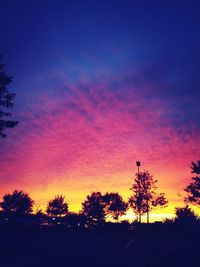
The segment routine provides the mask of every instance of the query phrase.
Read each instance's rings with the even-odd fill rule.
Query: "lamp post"
[[[141,198],[140,194],[140,190],[141,192],[140,187],[140,179],[139,168],[141,165],[140,161],[136,161],[136,165],[138,168],[138,176],[139,190],[139,223],[141,223],[141,201],[140,196]]]

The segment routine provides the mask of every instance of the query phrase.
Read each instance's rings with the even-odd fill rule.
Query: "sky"
[[[19,126],[7,131],[7,139],[0,139],[0,196],[17,188],[27,191],[35,201],[35,207],[45,209],[46,202],[58,194],[64,194],[71,211],[79,211],[86,196],[93,191],[110,192],[118,192],[127,200],[131,193],[130,188],[137,170],[135,164],[137,160],[141,161],[141,170],[148,170],[158,181],[158,191],[165,193],[169,202],[167,208],[155,211],[152,218],[156,219],[173,216],[175,206],[183,205],[184,188],[191,180],[191,161],[199,161],[200,141],[200,80],[199,76],[200,66],[200,4],[196,1],[92,1],[0,0],[1,5],[0,28],[1,35],[0,54],[4,55],[2,60],[7,74],[13,77],[13,81],[9,86],[9,91],[16,93],[15,105],[13,111],[13,118],[20,121]]]

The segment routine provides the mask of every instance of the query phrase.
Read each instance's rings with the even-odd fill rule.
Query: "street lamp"
[[[136,165],[138,168],[138,176],[139,190],[139,221],[141,224],[141,203],[140,200],[141,202],[140,195],[140,180],[139,169],[141,165],[140,161],[136,161]]]
[[[138,168],[138,175],[139,173],[139,168],[141,165],[140,161],[136,161],[136,165]]]

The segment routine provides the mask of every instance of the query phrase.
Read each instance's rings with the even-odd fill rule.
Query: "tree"
[[[13,108],[14,101],[15,97],[15,94],[8,91],[7,87],[12,81],[12,77],[9,76],[4,72],[1,70],[4,68],[4,64],[1,64],[0,62],[0,137],[6,137],[5,130],[7,128],[11,128],[15,127],[18,123],[18,121],[16,121],[5,119],[11,116],[11,113],[7,110]],[[3,56],[0,56],[0,61],[2,57]]]
[[[155,191],[157,190],[157,185],[156,185],[158,181],[153,179],[153,177],[148,171],[144,171],[136,174],[136,177],[133,184],[131,188],[133,194],[129,199],[129,204],[131,208],[133,208],[134,212],[138,215],[141,215],[147,213],[147,223],[149,223],[149,214],[154,208],[159,207],[164,207],[167,205],[167,201],[163,192],[159,194]],[[141,221],[141,216],[139,219],[140,223]]]
[[[103,200],[105,204],[104,210],[106,215],[108,216],[110,215],[114,220],[118,220],[120,216],[124,215],[126,212],[128,205],[128,204],[124,202],[122,198],[119,194],[120,193],[107,193],[103,196]]]
[[[184,206],[186,207],[179,208],[181,207],[176,207],[175,210],[175,216],[176,214],[175,221],[178,222],[184,222],[182,223],[195,222],[198,218],[198,217],[193,210],[190,209],[188,205]]]
[[[65,197],[61,195],[56,195],[54,199],[49,201],[48,204],[46,211],[48,215],[53,216],[58,216],[67,215],[68,213],[68,205],[65,201]]]
[[[15,190],[12,194],[5,194],[3,197],[3,202],[0,203],[2,209],[4,213],[8,214],[23,215],[30,214],[32,211],[33,206],[34,202],[29,196],[28,194],[22,191]]]
[[[99,192],[94,192],[90,194],[92,195],[88,195],[86,199],[82,204],[82,211],[88,223],[93,224],[103,224],[105,221],[105,209],[104,211],[105,205],[103,195]]]
[[[198,163],[193,162],[191,167],[192,171],[191,172],[197,175],[191,179],[194,180],[184,189],[187,193],[187,197],[185,198],[185,202],[188,203],[194,204],[195,205],[200,206],[200,161],[196,162]]]

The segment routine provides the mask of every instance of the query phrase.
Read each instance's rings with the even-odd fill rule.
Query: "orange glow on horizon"
[[[103,193],[110,192],[119,192],[123,197],[126,202],[132,193],[129,189],[131,186],[131,181],[130,176],[123,180],[124,182],[123,184],[119,182],[123,179],[115,176],[111,179],[104,179],[108,181],[102,185],[102,177],[98,179],[94,179],[97,181],[89,185],[87,179],[80,179],[78,183],[74,183],[63,178],[61,183],[57,183],[56,180],[47,186],[38,185],[32,188],[27,186],[24,188],[17,188],[24,190],[30,194],[31,198],[35,200],[34,208],[34,212],[41,209],[45,212],[47,204],[47,202],[55,196],[61,194],[65,196],[65,200],[69,203],[69,212],[78,212],[82,209],[81,204],[85,199],[87,195],[94,191],[99,191]],[[175,207],[180,207],[184,206],[183,197],[183,190],[174,190],[170,187],[166,188],[166,180],[164,175],[163,179],[158,180],[158,192],[165,192],[167,198],[169,202],[166,208],[162,208],[153,210],[150,214],[150,222],[161,221],[167,218],[172,219],[175,215]],[[120,220],[126,220],[133,221],[136,217],[132,210],[128,210],[126,215],[122,216]],[[200,214],[198,207],[192,205],[192,209],[198,214]],[[142,215],[142,221],[146,223],[146,215]],[[1,190],[1,195],[9,192]],[[12,190],[8,191],[12,193]],[[155,179],[158,178],[154,176]],[[188,178],[188,183],[190,180]],[[15,188],[13,186],[13,191]]]

